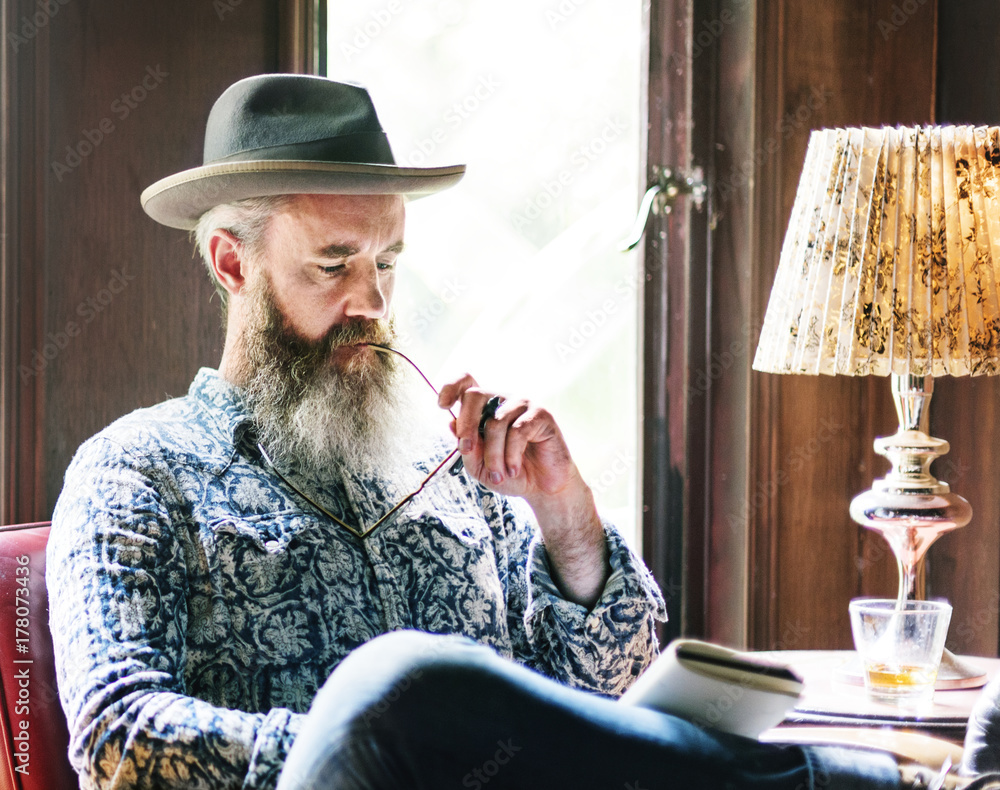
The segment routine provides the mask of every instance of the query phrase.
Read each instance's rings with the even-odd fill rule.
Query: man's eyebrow
[[[316,253],[317,257],[326,258],[344,258],[349,257],[358,253],[358,248],[349,244],[343,244],[333,243],[320,248]]]
[[[356,246],[349,244],[332,243],[321,248],[316,253],[316,257],[334,259],[350,257],[357,254],[359,250]],[[399,254],[404,250],[406,244],[402,241],[398,241],[388,247],[384,252]]]

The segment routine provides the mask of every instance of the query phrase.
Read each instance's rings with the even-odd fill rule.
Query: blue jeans
[[[891,757],[876,753],[829,748],[781,747],[701,728],[673,716],[625,705],[562,685],[503,658],[466,638],[402,631],[383,635],[357,649],[337,667],[316,697],[282,771],[277,790],[446,790],[454,787],[475,790],[589,790],[655,790],[659,788],[750,788],[762,790],[898,789],[898,772]]]

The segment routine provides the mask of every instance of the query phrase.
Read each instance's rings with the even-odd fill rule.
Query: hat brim
[[[187,230],[194,228],[202,214],[215,206],[247,198],[287,194],[399,194],[414,198],[438,192],[456,184],[465,173],[465,165],[429,168],[406,168],[387,165],[319,162],[310,160],[256,160],[228,162],[200,166],[162,179],[147,187],[140,196],[142,207],[151,218],[166,226]]]

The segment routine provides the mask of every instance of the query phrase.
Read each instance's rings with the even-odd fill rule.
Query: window
[[[638,261],[617,248],[633,222],[639,190],[642,12],[640,1],[512,0],[500,6],[461,0],[419,3],[396,0],[342,0],[328,4],[328,76],[361,82],[370,89],[400,165],[421,166],[468,163],[468,172],[460,187],[408,206],[407,250],[398,277],[395,310],[403,346],[438,384],[467,369],[483,386],[532,398],[554,413],[602,511],[637,544],[637,387]]]

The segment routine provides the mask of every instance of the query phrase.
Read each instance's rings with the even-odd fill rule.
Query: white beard
[[[263,273],[245,286],[249,314],[239,349],[236,380],[257,430],[257,437],[279,467],[296,469],[320,481],[347,473],[370,474],[405,485],[414,477],[413,463],[426,453],[424,432],[412,406],[415,400],[432,398],[432,393],[411,393],[397,356],[368,349],[352,354],[346,362],[335,362],[332,355],[338,347],[366,342],[391,345],[396,336],[390,321],[356,320],[335,327],[320,341],[306,341],[287,326],[287,320],[275,303],[271,284]]]

